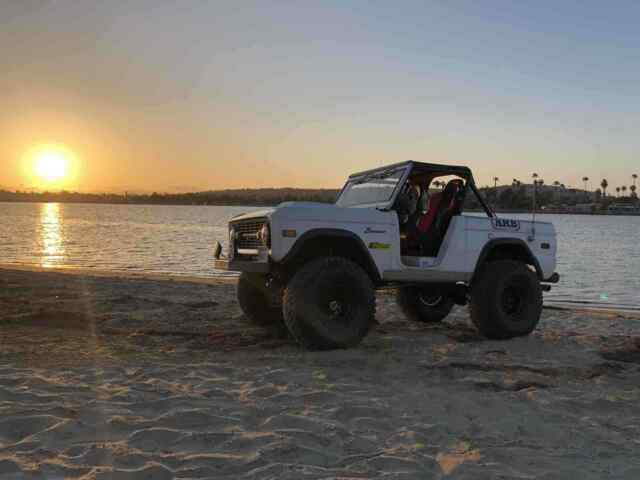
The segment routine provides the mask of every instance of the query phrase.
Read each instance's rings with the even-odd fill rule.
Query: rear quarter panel
[[[467,216],[466,229],[467,246],[466,251],[467,262],[471,265],[476,265],[484,247],[490,241],[496,239],[518,239],[524,242],[538,261],[542,270],[543,278],[549,278],[555,271],[556,265],[557,243],[555,228],[552,223],[526,221],[504,217],[495,218]],[[543,248],[544,244],[549,248]]]

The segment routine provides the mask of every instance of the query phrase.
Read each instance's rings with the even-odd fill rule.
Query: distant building
[[[566,213],[586,214],[590,214],[594,212],[597,208],[597,204],[593,203],[586,203],[582,204],[578,204],[571,206],[566,206]]]
[[[563,201],[573,203],[577,201],[588,199],[589,200],[595,200],[596,196],[595,192],[591,192],[579,189],[571,188],[567,188],[564,186],[549,185],[545,184],[536,186],[535,188],[538,195],[552,195],[554,201]],[[522,189],[527,197],[532,197],[534,190],[534,184],[521,184],[520,186],[506,185],[500,185],[496,188],[492,187],[484,187],[484,191],[495,191],[499,195],[504,191],[508,189],[515,191]]]

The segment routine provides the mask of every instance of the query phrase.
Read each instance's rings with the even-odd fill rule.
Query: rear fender
[[[539,262],[527,244],[523,240],[515,238],[502,238],[491,240],[484,246],[478,258],[471,282],[475,279],[483,265],[488,261],[496,259],[512,259],[522,261],[534,267],[539,280],[543,281],[543,272]]]

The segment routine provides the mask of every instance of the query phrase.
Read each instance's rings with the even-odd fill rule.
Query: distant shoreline
[[[101,205],[145,206],[180,206],[191,207],[195,206],[204,207],[208,207],[212,206],[219,207],[253,207],[260,208],[277,206],[281,202],[275,203],[214,203],[200,204],[196,203],[192,204],[175,202],[175,203],[168,202],[164,203],[152,202],[121,202],[99,201],[67,201],[53,200],[49,201],[41,200],[0,200],[0,203],[13,204],[26,204],[49,203],[72,204]],[[330,203],[328,202],[320,202],[323,203]]]
[[[258,189],[239,189],[183,193],[156,193],[148,194],[84,193],[63,191],[59,192],[29,192],[0,190],[0,202],[45,203],[76,203],[109,204],[158,205],[191,205],[244,206],[248,205],[265,206],[270,206],[289,201],[303,201],[327,203],[334,203],[340,190],[334,189],[267,188]]]
[[[230,207],[234,206],[262,208],[275,206],[285,202],[298,201],[303,202],[334,203],[339,195],[340,189],[270,188],[247,188],[181,193],[160,193],[154,192],[150,194],[131,193],[85,193],[69,191],[44,192],[12,191],[0,189],[0,203],[58,203],[81,204],[135,205],[210,206]],[[607,208],[612,202],[607,196],[607,202],[591,203],[578,203],[553,201],[553,196],[544,201],[538,202],[537,214],[590,215],[609,215]],[[532,200],[522,188],[508,201],[501,199],[497,202],[492,198],[493,190],[487,187],[480,189],[486,202],[499,214],[531,214]],[[463,209],[468,212],[482,212],[483,208],[474,197],[468,196]],[[632,199],[616,199],[613,202],[619,201],[624,205],[636,205]],[[628,214],[637,215],[640,211],[636,212],[618,212],[619,215]]]

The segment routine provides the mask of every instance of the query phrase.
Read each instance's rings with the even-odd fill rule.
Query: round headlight
[[[269,247],[270,245],[270,231],[269,226],[266,222],[262,227],[259,232],[259,237],[262,242],[264,246]]]

